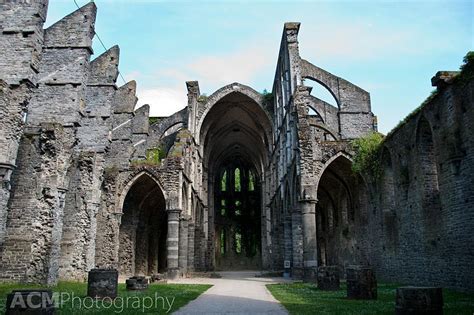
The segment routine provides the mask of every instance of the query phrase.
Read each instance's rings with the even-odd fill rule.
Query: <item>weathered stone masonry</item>
[[[382,280],[474,290],[473,267],[474,190],[473,173],[473,81],[462,74],[441,72],[433,80],[438,93],[385,138],[380,155],[381,175],[354,174],[351,168],[353,150],[349,141],[377,130],[371,109],[369,92],[300,58],[298,44],[299,23],[285,23],[272,91],[265,95],[237,82],[226,85],[208,97],[201,94],[198,81],[187,81],[188,105],[170,117],[155,117],[150,124],[149,105],[137,107],[136,82],[132,81],[120,86],[116,84],[120,51],[117,45],[91,61],[96,7],[91,2],[44,30],[48,0],[37,0],[30,3],[8,2],[0,5],[0,177],[0,280],[54,284],[59,279],[84,280],[93,267],[117,268],[122,276],[167,273],[168,277],[179,277],[193,271],[237,269],[283,270],[285,264],[293,278],[314,279],[318,265],[337,266],[343,278],[345,269],[352,264],[371,265]],[[307,80],[321,84],[333,95],[337,106],[332,106],[312,95]]]

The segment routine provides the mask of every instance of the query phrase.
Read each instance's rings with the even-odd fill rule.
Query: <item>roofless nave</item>
[[[178,277],[195,270],[234,270],[249,269],[282,270],[287,261],[292,277],[310,279],[320,265],[338,265],[342,272],[350,264],[372,265],[381,279],[438,285],[473,290],[472,251],[474,219],[472,134],[473,108],[473,83],[461,84],[445,73],[433,80],[439,93],[386,139],[380,159],[382,174],[378,179],[368,174],[357,175],[350,170],[354,152],[349,142],[376,130],[368,92],[300,58],[298,47],[299,22],[284,25],[276,72],[271,95],[262,95],[250,87],[237,83],[226,85],[208,97],[201,96],[197,81],[187,81],[188,102],[181,111],[149,125],[149,105],[136,109],[135,81],[117,87],[119,48],[114,47],[90,62],[97,6],[92,2],[43,30],[48,0],[30,3],[2,3],[0,81],[0,167],[3,184],[0,189],[0,278],[5,281],[53,283],[60,279],[83,279],[93,267],[114,267],[123,275],[167,273],[169,277]],[[306,79],[322,85],[335,97],[337,107],[312,96]]]

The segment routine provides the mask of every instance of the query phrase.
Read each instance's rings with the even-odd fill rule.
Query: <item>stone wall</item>
[[[474,83],[470,69],[463,74],[448,74],[441,72],[431,81],[437,86],[437,90],[424,104],[405,120],[403,124],[391,132],[383,143],[383,152],[381,156],[382,172],[381,177],[371,183],[371,209],[369,213],[369,232],[368,236],[371,262],[376,266],[379,277],[385,280],[403,282],[411,284],[450,287],[470,291],[474,290],[474,281],[471,271],[474,267],[472,250],[474,222],[474,193],[473,188],[474,160],[473,153]]]

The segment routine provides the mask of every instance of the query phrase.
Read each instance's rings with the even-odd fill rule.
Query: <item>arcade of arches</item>
[[[416,285],[442,286],[474,291],[473,254],[474,230],[474,161],[472,55],[461,72],[440,72],[431,80],[438,90],[384,139],[376,160],[377,172],[351,173],[351,160],[356,153],[350,142],[377,131],[377,121],[371,109],[370,94],[362,88],[311,63],[300,56],[298,36],[300,23],[284,23],[273,79],[267,86],[271,92],[260,92],[238,82],[226,85],[208,96],[201,92],[198,81],[186,81],[187,101],[181,110],[167,117],[150,117],[150,105],[137,106],[137,83],[133,81],[117,87],[119,50],[117,45],[91,61],[96,9],[93,1],[43,30],[47,0],[35,1],[6,1],[0,14],[11,31],[0,33],[4,62],[0,64],[1,98],[0,148],[0,188],[0,281],[14,282],[18,281],[53,284],[59,280],[84,280],[92,268],[116,268],[124,275],[165,273],[170,279],[197,271],[252,269],[286,271],[294,278],[312,279],[320,265],[338,265],[342,277],[348,264],[372,265],[380,279]],[[25,29],[29,36],[18,36]]]

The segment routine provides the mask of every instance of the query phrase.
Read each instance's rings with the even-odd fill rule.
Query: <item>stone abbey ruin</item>
[[[299,23],[285,23],[283,32],[272,92],[262,94],[245,85],[232,83],[207,96],[201,95],[197,81],[187,81],[188,104],[172,116],[150,119],[148,105],[137,108],[136,82],[117,87],[119,52],[117,45],[91,61],[96,6],[91,2],[44,30],[48,0],[33,1],[2,1],[0,16],[0,233],[0,280],[51,284],[61,279],[84,280],[92,268],[116,268],[123,276],[165,274],[172,279],[197,271],[226,270],[286,270],[293,278],[313,279],[317,266],[338,266],[343,278],[345,268],[354,264],[371,266],[381,280],[418,285],[437,285],[469,291],[474,291],[474,128],[472,63],[467,62],[462,72],[440,72],[431,80],[438,91],[384,138],[372,163],[377,167],[358,173],[353,171],[352,164],[357,153],[351,141],[376,131],[375,117],[371,110],[369,92],[300,58],[298,46]],[[338,102],[335,107],[313,96],[305,81],[313,80],[327,88]]]

